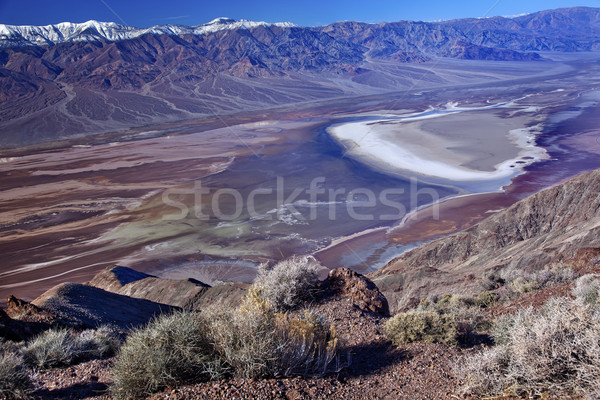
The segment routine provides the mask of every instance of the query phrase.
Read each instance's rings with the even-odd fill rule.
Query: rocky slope
[[[151,318],[161,313],[170,311],[174,308],[167,305],[146,300],[133,298],[113,293],[87,285],[72,283],[63,283],[49,290],[34,300],[32,304],[49,313],[56,316],[74,326],[92,328],[107,324],[115,326],[122,330],[126,330],[146,324]]]
[[[237,305],[246,291],[248,284],[240,283],[225,283],[212,287],[194,279],[178,280],[164,279],[141,273],[126,267],[117,266],[105,270],[96,275],[88,285],[114,293],[138,299],[143,299],[176,307],[200,310],[206,307],[220,303],[225,303],[229,306]]]
[[[275,379],[244,379],[236,378],[205,382],[169,389],[152,397],[156,399],[226,399],[237,398],[294,399],[312,398],[323,399],[336,398],[359,399],[416,398],[445,399],[457,390],[458,381],[452,374],[453,360],[472,351],[450,348],[436,344],[416,343],[399,350],[383,335],[383,325],[388,316],[386,299],[370,280],[347,269],[336,269],[319,286],[318,294],[310,303],[310,307],[332,323],[344,344],[342,353],[350,353],[352,361],[351,366],[337,374],[321,378],[294,377]],[[30,399],[75,399],[86,398],[111,399],[108,389],[112,381],[112,359],[87,361],[70,367],[38,371],[34,378],[35,387]],[[110,287],[118,291],[131,284],[149,278],[126,268],[120,267],[115,270],[107,270],[95,277],[94,281]],[[91,299],[70,297],[68,309],[87,306]],[[94,300],[102,304],[108,291],[97,292]],[[154,281],[160,288],[175,282]],[[44,297],[57,298],[56,290],[52,290]],[[32,306],[22,303],[19,309],[26,309]],[[120,289],[115,280],[121,279],[123,285]],[[0,313],[0,323],[7,318]]]
[[[538,271],[550,263],[574,257],[580,249],[600,247],[600,169],[576,177],[568,181],[537,193],[486,219],[469,229],[424,245],[397,258],[370,276],[390,301],[390,308],[395,310],[413,306],[423,297],[434,294],[477,292],[487,272],[505,270]]]
[[[155,277],[124,267],[116,266],[100,272],[87,284],[62,283],[48,290],[30,303],[20,300],[12,296],[8,299],[6,313],[0,308],[0,337],[19,339],[25,339],[53,326],[64,326],[78,328],[95,328],[102,325],[113,325],[123,332],[145,324],[151,319],[159,314],[183,308],[200,311],[206,308],[215,306],[236,307],[246,292],[248,284],[235,282],[220,284],[212,287],[196,280],[172,280]],[[368,287],[361,280],[362,284],[354,296],[359,304],[370,307],[375,311],[387,310],[385,299],[371,298],[375,292],[379,293],[376,288]]]
[[[142,29],[92,21],[82,24],[61,24],[43,27],[0,26],[0,146],[8,147],[67,138],[77,135],[113,131],[152,123],[263,108],[269,106],[410,87],[405,78],[412,72],[398,69],[398,65],[421,63],[441,57],[466,60],[529,61],[541,59],[538,51],[594,51],[600,49],[600,9],[572,8],[546,11],[516,18],[470,19],[430,23],[405,21],[392,23],[371,24],[342,22],[323,27],[298,27],[291,24],[272,24],[219,19],[198,27],[164,26]],[[436,86],[449,78],[441,73]]]

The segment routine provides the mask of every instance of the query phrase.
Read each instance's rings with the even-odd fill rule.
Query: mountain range
[[[437,76],[434,68],[418,69],[435,60],[544,61],[544,52],[579,52],[600,50],[600,9],[579,7],[545,11],[512,18],[500,17],[430,22],[405,21],[375,24],[355,22],[340,22],[320,27],[300,27],[290,23],[270,23],[220,18],[199,26],[164,25],[141,29],[112,23],[90,21],[80,24],[64,23],[42,27],[0,25],[0,146],[4,148],[103,132],[116,131],[152,123],[203,117],[349,95],[378,93],[414,86],[411,75],[426,73],[432,76],[424,84],[438,86],[448,82],[448,74]]]
[[[31,45],[54,45],[65,42],[92,41],[117,41],[133,39],[146,34],[155,35],[203,35],[223,30],[250,29],[261,26],[268,27],[292,27],[296,25],[288,22],[280,23],[257,22],[245,20],[238,21],[228,18],[217,18],[207,23],[192,27],[180,25],[161,25],[148,28],[138,28],[117,24],[113,22],[100,22],[92,20],[82,23],[72,23],[68,22],[44,26],[20,26],[0,24],[0,47],[19,47]]]

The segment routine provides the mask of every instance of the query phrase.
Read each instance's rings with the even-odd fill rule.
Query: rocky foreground
[[[383,323],[390,317],[386,299],[370,280],[347,269],[338,269],[332,271],[319,290],[319,295],[310,307],[330,321],[345,343],[344,351],[351,353],[351,365],[337,374],[321,378],[291,377],[265,380],[243,379],[237,378],[174,388],[155,395],[155,399],[219,398],[226,399],[260,398],[265,399],[342,398],[354,399],[377,398],[447,398],[457,390],[457,381],[451,372],[453,365],[463,352],[474,351],[448,347],[437,344],[418,343],[401,349],[396,348],[383,334]],[[53,290],[33,302],[40,305],[52,304],[55,315],[36,305],[10,299],[7,312],[16,319],[9,322],[4,314],[4,326],[14,338],[19,335],[31,335],[61,321],[64,325],[75,324],[81,327],[118,321],[122,329],[128,329],[118,318],[124,310],[132,311],[120,301],[107,309],[113,316],[103,313],[92,322],[85,316],[62,314],[63,310],[72,310],[71,304],[84,296],[88,305],[101,298],[100,289],[85,285],[77,286],[63,285],[57,290]],[[41,370],[35,374],[36,389],[32,398],[90,398],[107,399],[112,397],[105,392],[112,381],[110,370],[113,359],[87,361],[64,369]],[[142,287],[147,279],[156,282],[158,278],[149,277],[123,267],[117,267],[100,273],[91,283],[108,285],[125,276],[135,276],[141,279],[125,284]],[[192,286],[194,282],[159,280],[159,285]],[[143,307],[132,321],[145,317],[149,320],[151,316]],[[119,299],[115,293],[105,292],[108,299]],[[138,304],[139,299],[129,298],[132,305]],[[224,293],[238,292],[230,287]],[[29,328],[20,330],[20,324]]]

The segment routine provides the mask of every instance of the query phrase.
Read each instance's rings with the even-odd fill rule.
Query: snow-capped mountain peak
[[[245,20],[238,21],[230,18],[220,17],[201,25],[191,27],[180,25],[160,25],[148,28],[137,28],[110,22],[101,22],[92,20],[81,23],[75,23],[65,22],[52,25],[40,26],[21,25],[23,26],[0,24],[0,47],[9,47],[35,45],[52,45],[64,42],[91,41],[103,40],[110,41],[117,41],[131,39],[147,34],[154,34],[179,35],[186,34],[201,35],[222,30],[243,29],[249,29],[261,26],[293,27],[297,25],[288,22],[278,23],[257,22]]]
[[[227,17],[218,17],[220,18],[215,18],[215,19],[203,25],[216,25],[216,24],[220,25],[234,23],[238,22],[237,20]]]

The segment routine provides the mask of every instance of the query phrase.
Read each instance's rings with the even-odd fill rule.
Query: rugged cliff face
[[[370,276],[387,297],[393,310],[404,308],[431,294],[470,292],[480,289],[480,284],[487,272],[502,270],[523,270],[529,272],[542,269],[550,263],[573,257],[581,248],[600,247],[600,170],[595,170],[535,194],[488,218],[469,229],[424,245],[397,258]]]

